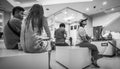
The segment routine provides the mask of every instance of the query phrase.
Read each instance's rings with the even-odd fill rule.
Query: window
[[[74,29],[77,29],[77,25],[74,25]]]
[[[80,26],[78,24],[78,30]]]
[[[71,30],[73,30],[73,26],[71,26]]]

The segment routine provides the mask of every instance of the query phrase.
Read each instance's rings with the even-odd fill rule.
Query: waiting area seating
[[[22,51],[14,50],[1,49],[0,52],[0,69],[49,69],[48,60],[48,52],[42,53],[32,53],[34,54],[30,53],[26,53]]]
[[[64,66],[65,68],[70,69],[81,69],[90,64],[91,64],[91,58],[90,51],[88,48],[84,48],[80,47],[82,48],[73,46],[71,47],[65,47],[61,46],[63,47],[59,46],[56,46],[56,61],[60,64]]]

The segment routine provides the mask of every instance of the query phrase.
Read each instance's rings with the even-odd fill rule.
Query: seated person
[[[51,35],[48,25],[46,18],[44,17],[44,13],[43,6],[38,4],[34,4],[29,11],[29,12],[25,20],[23,21],[21,33],[21,40],[20,38],[21,45],[24,51],[26,52],[35,53],[39,53],[44,52],[47,50],[45,48],[47,47],[43,46],[43,37],[42,36],[43,32],[43,28],[44,28],[47,34],[47,37],[50,37],[48,39],[52,38],[51,37]]]
[[[13,16],[8,22],[5,26],[3,32],[4,42],[7,49],[18,49],[18,44],[20,41],[20,36],[21,26],[23,18],[24,12],[24,8],[17,6],[12,9],[12,14]]]
[[[86,33],[85,29],[84,28],[87,23],[87,21],[86,23],[87,19],[83,19],[85,20],[82,20],[79,22],[80,26],[77,33],[77,42],[76,46],[84,47],[88,47],[91,51],[91,57],[92,55],[91,61],[92,59],[92,65],[94,65],[94,66],[99,68],[99,66],[97,64],[97,60],[100,58],[102,58],[102,55],[99,55],[99,52],[96,46],[90,43],[90,39],[91,39]]]
[[[58,26],[60,27],[56,30],[55,31],[54,35],[55,39],[55,45],[60,46],[70,46],[65,42],[67,35],[67,34],[65,30],[65,25],[66,24],[62,23]]]

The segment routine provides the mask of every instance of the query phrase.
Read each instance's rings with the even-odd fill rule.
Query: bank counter
[[[109,55],[113,55],[115,50],[115,48],[110,44],[108,43],[111,42],[112,44],[116,45],[116,41],[114,40],[104,40],[102,41],[92,41],[91,43],[95,45],[96,45],[97,49],[98,47],[99,54]],[[109,41],[109,42],[108,42],[108,41]]]

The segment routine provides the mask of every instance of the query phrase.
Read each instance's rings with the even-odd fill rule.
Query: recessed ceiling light
[[[66,9],[65,11],[62,12],[65,14],[67,14],[68,13]]]
[[[91,9],[87,8],[86,7],[86,11],[89,11]]]
[[[112,8],[111,7],[111,11],[114,11],[116,9]]]
[[[101,4],[106,5],[107,3],[107,1],[105,1]]]

